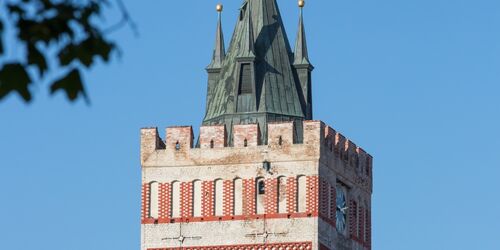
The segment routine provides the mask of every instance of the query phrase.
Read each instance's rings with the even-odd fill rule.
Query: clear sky
[[[374,156],[373,245],[375,250],[500,250],[500,0],[414,0],[340,1],[308,0],[305,11],[305,22],[311,60],[316,67],[313,77],[315,119],[323,120],[362,146]],[[216,23],[215,0],[149,1],[127,0],[126,4],[139,27],[140,36],[136,38],[127,27],[113,34],[124,54],[110,65],[101,65],[84,75],[92,103],[89,107],[82,101],[69,105],[62,94],[49,99],[46,86],[37,85],[34,103],[25,106],[15,94],[0,103],[0,249],[94,250],[105,249],[138,250],[140,237],[140,191],[139,128],[157,125],[161,130],[170,125],[193,125],[197,128],[203,119],[207,78],[204,69],[209,63],[214,41]],[[290,40],[293,45],[298,21],[296,1],[278,0]],[[223,24],[227,44],[233,30],[240,1],[224,0]],[[119,18],[109,17],[109,24]]]

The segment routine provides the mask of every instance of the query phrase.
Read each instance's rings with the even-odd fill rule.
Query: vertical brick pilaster
[[[366,209],[365,212],[366,214],[365,218],[366,222],[365,235],[365,246],[366,246],[368,250],[371,250],[371,232],[372,228],[371,223],[371,213],[369,209]]]
[[[246,215],[255,215],[256,213],[256,186],[255,179],[247,179],[243,180],[243,214]]]
[[[193,197],[192,182],[185,182],[181,183],[181,217],[184,218],[188,218],[193,217]]]
[[[318,177],[316,176],[307,176],[307,181],[306,188],[307,186],[306,207],[306,211],[314,215],[318,214],[318,201],[319,185]]]
[[[287,212],[291,214],[297,212],[297,178],[293,177],[289,177],[286,182],[287,188],[286,187],[287,195]]]
[[[329,185],[327,181],[322,178],[320,178],[319,186],[319,204],[320,210],[319,208],[319,213],[322,218],[328,219],[329,217],[329,191]]]
[[[331,187],[330,185],[330,211],[329,218],[333,224],[334,227],[336,227],[336,206],[337,208],[336,199],[336,188],[333,184]]]
[[[143,223],[148,217],[149,219],[149,213],[150,204],[149,206],[150,200],[150,185],[147,183],[142,185],[142,207],[141,211]]]
[[[170,210],[171,198],[171,192],[170,183],[162,183],[164,184],[159,184],[160,201],[159,207],[160,205],[159,218],[161,220],[166,220],[170,218],[170,214],[171,214]]]
[[[358,237],[360,242],[364,244],[365,242],[365,209],[362,207],[361,206],[358,210]]]
[[[234,215],[234,184],[232,180],[226,180],[224,181],[223,194],[223,200],[224,198],[223,205],[223,215],[225,216],[229,216]]]
[[[265,195],[265,202],[266,206],[265,208],[266,214],[277,214],[278,212],[278,186],[277,188],[278,183],[278,179],[274,178],[272,179],[266,179],[265,182],[265,188],[266,186]]]
[[[353,200],[352,199],[349,201],[348,216],[348,220],[350,238],[353,239],[357,239],[356,235],[357,231],[356,229],[357,223],[357,212],[358,208],[357,207],[357,203]]]
[[[204,181],[202,185],[203,193],[202,216],[205,217],[209,217],[214,215],[215,214],[214,193],[214,182],[212,181]]]

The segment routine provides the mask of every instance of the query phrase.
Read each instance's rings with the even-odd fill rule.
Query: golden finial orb
[[[303,8],[305,5],[305,1],[303,0],[299,0],[298,2],[298,6],[301,8]]]
[[[222,12],[223,10],[223,5],[220,3],[216,5],[216,8],[217,12]]]

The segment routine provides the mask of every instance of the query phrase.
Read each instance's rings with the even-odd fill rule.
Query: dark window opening
[[[179,142],[177,140],[175,147],[175,148],[177,151],[180,150],[181,147]]]
[[[244,141],[244,147],[247,147],[248,145],[248,141],[246,138]]]
[[[262,180],[261,179],[258,183],[258,194],[261,195],[265,194],[265,182]]]
[[[278,144],[281,146],[283,144],[283,140],[281,135],[279,138]]]
[[[252,74],[251,65],[247,63],[245,64],[241,64],[240,69],[239,86],[239,90],[238,95],[251,94],[253,93],[252,82]]]
[[[212,139],[210,142],[210,148],[214,148],[214,142]]]

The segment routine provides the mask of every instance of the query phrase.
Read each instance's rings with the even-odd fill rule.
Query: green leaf
[[[33,65],[37,67],[41,75],[43,76],[45,72],[46,72],[48,68],[46,60],[44,55],[37,49],[35,45],[30,43],[29,45],[28,43],[28,63],[29,65]]]
[[[85,99],[88,103],[88,100],[82,81],[80,73],[77,69],[72,69],[67,75],[60,79],[54,82],[51,86],[51,95],[59,91],[63,91],[66,93],[67,97],[70,101],[75,101],[79,97],[80,93]]]
[[[2,69],[0,69],[0,100],[2,99],[10,93],[14,91],[16,92],[27,102],[31,101],[32,98],[29,89],[29,85],[32,83],[31,79],[26,71],[25,66],[20,64],[8,64],[4,65]]]

